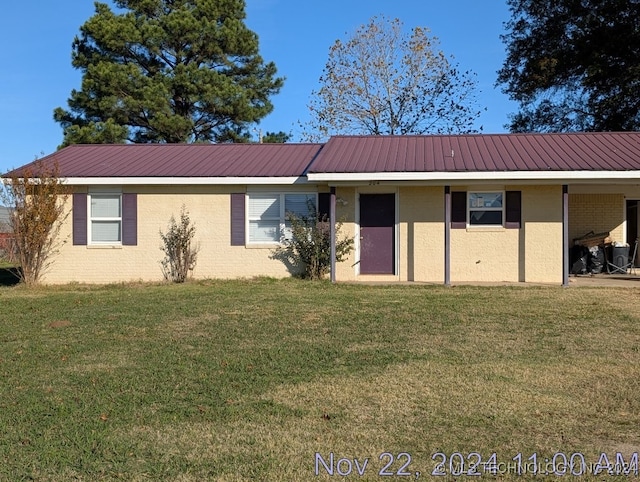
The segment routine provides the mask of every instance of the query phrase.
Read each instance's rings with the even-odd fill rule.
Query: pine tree
[[[96,3],[96,13],[81,28],[72,46],[72,65],[83,73],[81,90],[72,90],[67,109],[56,108],[53,117],[64,129],[63,146],[74,143],[157,142],[197,142],[242,140],[248,138],[248,126],[257,122],[273,110],[269,97],[278,94],[284,80],[276,76],[276,66],[271,62],[266,64],[258,53],[258,37],[245,26],[245,0],[115,0],[115,12],[105,3]]]

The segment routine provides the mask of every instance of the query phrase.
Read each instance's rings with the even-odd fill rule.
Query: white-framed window
[[[88,196],[89,210],[88,236],[89,244],[122,244],[122,195],[119,193],[91,193]]]
[[[468,192],[468,224],[471,226],[504,226],[504,191],[494,191],[492,192]]]
[[[292,213],[299,216],[305,216],[309,214],[310,206],[313,211],[317,205],[317,193],[301,193],[247,193],[247,242],[251,244],[270,244],[279,243],[283,238],[287,239],[291,236],[290,224],[287,220],[287,213]]]

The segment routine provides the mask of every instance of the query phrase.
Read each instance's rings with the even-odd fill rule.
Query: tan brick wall
[[[557,186],[548,187],[528,186],[506,186],[504,190],[521,190],[523,229],[485,228],[456,229],[451,231],[451,279],[453,283],[481,281],[493,282],[510,281],[549,282],[558,283],[562,282],[562,227],[561,188]],[[397,276],[356,276],[357,252],[346,262],[338,266],[338,281],[358,281],[416,281],[442,283],[444,279],[444,187],[403,187],[398,190],[398,240],[399,268]],[[338,207],[338,213],[351,221],[355,220],[358,188],[338,188],[338,197],[347,203]],[[345,232],[353,236],[356,232],[354,223],[349,222],[344,225]],[[483,190],[478,188],[461,187],[457,190]],[[370,188],[361,188],[365,193]]]
[[[524,258],[524,262],[520,266],[520,281],[562,283],[562,264],[563,260],[562,243],[562,188],[558,186],[528,186],[522,188],[522,217],[524,225],[521,231],[520,256]]]
[[[575,194],[569,193],[569,240],[580,237],[591,231],[597,233],[610,231],[613,241],[623,241],[625,216],[624,205],[624,194]]]
[[[91,246],[73,246],[71,239],[71,216],[62,231],[62,239],[66,240],[44,280],[48,283],[82,282],[97,283],[124,282],[133,280],[158,281],[163,279],[160,262],[165,257],[160,248],[161,242],[159,231],[165,232],[171,215],[179,217],[181,206],[185,205],[196,228],[196,240],[201,245],[194,276],[198,278],[229,278],[263,276],[285,277],[291,274],[282,262],[270,258],[274,250],[270,247],[256,248],[230,245],[230,193],[246,191],[246,186],[211,187],[207,186],[172,187],[127,187],[124,192],[136,192],[138,203],[138,246],[101,247]],[[293,190],[288,187],[274,187],[274,192]]]
[[[452,229],[451,258],[451,283],[480,281],[493,282],[543,282],[560,283],[562,279],[562,221],[561,188],[557,186],[505,186],[505,190],[517,190],[522,192],[521,229],[483,228]],[[467,190],[479,189],[474,187]]]
[[[354,239],[354,248],[357,241],[355,238],[355,220],[357,196],[356,195],[356,189],[352,187],[336,187],[336,218],[343,222],[339,235]],[[356,253],[355,248],[348,258],[336,266],[336,279],[342,281],[352,281],[356,280],[355,271]]]
[[[186,206],[196,227],[196,236],[201,248],[194,276],[201,278],[225,278],[265,276],[285,277],[291,274],[281,262],[272,258],[273,247],[258,248],[230,245],[230,193],[246,191],[246,186],[187,186],[183,187],[131,187],[124,190],[138,193],[138,245],[113,247],[71,246],[71,217],[61,233],[66,241],[45,279],[48,283],[77,282],[112,282],[162,279],[159,230],[165,230],[171,214],[178,216],[182,205]],[[464,229],[451,231],[451,279],[453,283],[467,281],[504,281],[561,282],[562,269],[562,231],[561,190],[560,186],[506,186],[505,190],[522,190],[522,229]],[[398,189],[398,276],[371,278],[380,280],[420,281],[441,283],[444,279],[444,202],[443,187],[403,187]],[[623,225],[623,196],[618,194],[571,194],[570,199],[570,238],[591,230],[607,230],[621,240]],[[341,234],[356,239],[357,188],[337,187],[337,217],[345,221]],[[355,252],[337,267],[337,279],[341,281],[370,279],[356,275],[357,256]],[[290,186],[273,187],[271,191],[292,190]],[[479,189],[462,186],[460,190]],[[370,188],[359,188],[365,192],[372,192]]]
[[[444,226],[443,222],[444,208],[444,192],[443,187],[408,187],[400,189],[399,198],[400,269],[399,275],[402,281],[444,282]]]
[[[486,282],[519,281],[519,230],[513,229],[475,227],[466,229],[451,229],[451,283],[473,281]]]

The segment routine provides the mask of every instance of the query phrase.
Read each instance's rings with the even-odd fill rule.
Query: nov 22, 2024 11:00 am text
[[[637,477],[639,473],[637,451],[627,455],[620,452],[609,454],[603,452],[595,457],[588,457],[579,452],[567,453],[559,452],[546,456],[536,453],[524,454],[520,452],[511,456],[501,457],[494,453],[484,456],[478,452],[473,451],[467,453],[455,452],[448,454],[441,452],[433,452],[427,461],[422,463],[406,452],[383,452],[376,456],[358,457],[344,457],[331,452],[325,455],[316,451],[314,461],[314,476],[326,475],[339,477],[373,475],[384,477],[410,477],[417,480],[423,477],[458,477],[492,475],[507,475],[516,476],[529,475],[554,476],[558,477],[567,476],[578,477],[587,475],[602,476],[628,476]]]

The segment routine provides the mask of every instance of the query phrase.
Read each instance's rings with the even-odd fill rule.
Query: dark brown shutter
[[[330,220],[330,193],[318,193],[318,214],[320,220],[325,219]]]
[[[122,244],[125,245],[133,246],[137,245],[137,194],[133,193],[124,193],[122,196],[122,208],[123,212],[122,227]]]
[[[231,246],[245,246],[245,193],[231,193]]]
[[[520,229],[521,225],[521,191],[507,191],[505,198],[506,205],[505,224],[505,228],[510,229]]]
[[[72,196],[72,232],[73,230],[72,241],[73,245],[87,245],[87,193],[74,193]]]
[[[467,210],[466,206],[467,202],[467,196],[465,191],[455,191],[451,193],[451,229],[465,229],[467,226]]]

